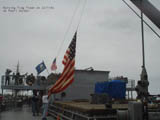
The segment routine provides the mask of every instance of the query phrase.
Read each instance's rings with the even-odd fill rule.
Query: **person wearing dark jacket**
[[[39,115],[38,102],[39,101],[38,97],[36,93],[34,93],[32,99],[32,110],[33,116],[37,115],[38,116]]]
[[[10,73],[12,72],[10,69],[6,69],[5,76],[6,80],[5,81],[5,85],[9,85],[10,83]]]

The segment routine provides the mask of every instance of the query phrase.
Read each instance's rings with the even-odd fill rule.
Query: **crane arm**
[[[160,30],[160,12],[152,3],[147,0],[131,0],[131,2],[145,14]]]

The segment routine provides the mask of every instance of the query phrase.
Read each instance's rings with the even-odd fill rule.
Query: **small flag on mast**
[[[53,71],[57,69],[56,61],[56,58],[55,58],[52,63],[51,68],[52,72]]]
[[[43,60],[41,63],[36,66],[37,74],[39,74],[45,70],[46,68],[46,66]]]
[[[64,68],[62,74],[61,73],[60,77],[52,87],[49,91],[49,96],[53,93],[57,93],[61,92],[69,86],[74,80],[74,72],[75,60],[76,44],[76,40],[77,32],[75,32],[74,36],[64,56],[64,58],[62,62],[64,64]]]

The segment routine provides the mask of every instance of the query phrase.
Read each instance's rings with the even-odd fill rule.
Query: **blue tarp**
[[[112,80],[114,81],[104,82],[99,82],[95,84],[95,92],[96,94],[107,93],[111,98],[120,99],[124,99],[126,94],[126,82],[125,82],[118,80]]]

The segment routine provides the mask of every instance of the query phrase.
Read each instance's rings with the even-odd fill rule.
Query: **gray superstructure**
[[[90,94],[94,93],[94,89],[95,83],[99,82],[108,81],[109,75],[109,71],[105,71],[91,70],[75,70],[75,79],[73,83],[64,91],[66,96],[62,99],[64,100],[68,100],[81,99],[90,99]],[[57,94],[56,93],[56,98],[61,99],[61,93]]]

